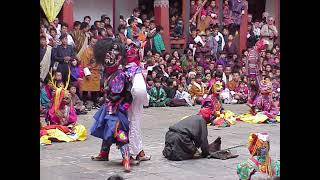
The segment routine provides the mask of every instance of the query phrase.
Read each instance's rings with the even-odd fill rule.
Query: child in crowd
[[[175,95],[170,104],[170,106],[176,107],[177,106],[192,106],[194,105],[194,101],[191,99],[191,95],[187,92],[184,90],[184,86],[182,84],[178,84],[178,91],[177,89]]]
[[[77,116],[78,115],[85,114],[89,113],[86,110],[85,106],[83,105],[83,101],[81,101],[77,94],[76,95],[77,90],[76,86],[71,85],[69,90],[70,92],[72,104],[73,104],[76,111]]]
[[[70,71],[71,71],[70,80],[70,84],[72,84],[72,85],[77,87],[78,89],[79,87],[79,83],[82,79],[84,77],[84,73],[82,68],[78,65],[78,61],[75,59],[74,58],[71,62]]]
[[[240,80],[239,85],[235,90],[235,94],[233,96],[234,99],[236,100],[238,104],[243,104],[247,102],[248,98],[249,90],[246,83],[243,81],[241,81]]]
[[[163,107],[167,106],[167,105],[170,101],[169,97],[168,99],[167,96],[167,95],[163,88],[161,86],[161,80],[159,78],[155,78],[154,83],[155,85],[151,89],[149,92],[150,97],[149,104],[150,107]]]
[[[207,89],[207,88],[202,81],[202,76],[201,74],[197,74],[195,78],[195,81],[192,83],[191,88],[189,91],[190,94],[192,98],[197,104],[201,104],[202,100],[207,97],[208,90]]]
[[[146,82],[147,86],[147,91],[149,92],[154,85],[154,82],[152,77],[151,76],[147,76],[146,80],[147,84]]]

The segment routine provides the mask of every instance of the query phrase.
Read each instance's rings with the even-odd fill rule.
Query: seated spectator
[[[173,82],[174,80],[170,78],[168,78],[167,80],[166,78],[166,83],[164,84],[163,89],[164,89],[167,96],[167,98],[173,99],[174,98],[176,89],[174,89]]]
[[[167,106],[167,104],[172,100],[168,98],[167,99],[167,95],[163,88],[161,86],[161,80],[158,78],[157,77],[154,81],[155,85],[151,89],[149,92],[150,97],[149,104],[150,107],[163,107]]]
[[[67,125],[75,123],[77,121],[77,117],[76,112],[73,105],[71,100],[71,96],[69,92],[63,89],[57,89],[53,97],[53,102],[49,110],[49,122],[52,124],[62,125],[67,126]]]
[[[70,89],[71,100],[73,105],[76,111],[77,116],[78,115],[83,114],[87,114],[88,112],[86,111],[86,107],[84,105],[83,101],[81,101],[77,94],[76,95],[77,91],[77,90],[76,86],[72,86],[71,84]]]
[[[146,82],[147,88],[148,93],[154,85],[154,82],[152,77],[148,75],[146,79],[147,84]]]
[[[231,75],[232,69],[230,65],[227,65],[224,70],[222,79],[225,84],[228,84],[232,79],[232,73]]]
[[[237,102],[238,104],[242,104],[247,103],[248,98],[249,90],[245,82],[244,81],[240,81],[239,85],[235,90],[235,95],[234,93],[233,97]]]
[[[184,90],[184,88],[183,84],[178,84],[178,91],[177,89],[174,97],[170,103],[169,106],[175,107],[180,106],[193,106],[194,104],[194,103],[191,98],[190,94]]]
[[[40,94],[40,101],[42,108],[48,110],[50,106],[52,99],[52,85],[53,84],[49,83],[41,87]]]
[[[235,89],[239,86],[240,76],[239,72],[233,72],[233,77],[231,81],[230,80],[228,84],[227,82],[227,88],[231,91],[235,91]]]
[[[189,92],[192,98],[197,104],[201,104],[202,101],[205,97],[206,99],[207,93],[208,93],[207,88],[202,81],[202,76],[201,74],[197,74],[194,82],[192,82],[191,89],[190,88]]]

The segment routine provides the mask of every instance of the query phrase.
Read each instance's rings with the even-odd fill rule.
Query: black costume
[[[163,151],[163,155],[169,160],[178,161],[183,160],[192,159],[198,148],[202,147],[201,148],[202,153],[201,156],[206,157],[209,153],[209,148],[207,136],[208,134],[207,128],[207,124],[203,117],[199,115],[192,115],[182,120],[169,128],[169,130],[166,134],[165,139],[165,146]]]

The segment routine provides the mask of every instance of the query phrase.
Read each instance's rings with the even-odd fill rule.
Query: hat
[[[210,123],[212,115],[213,115],[213,111],[209,108],[204,108],[200,109],[200,110],[198,114],[201,115],[204,120],[208,123]]]

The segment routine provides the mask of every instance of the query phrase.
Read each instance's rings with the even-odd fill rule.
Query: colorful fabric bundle
[[[77,124],[70,129],[68,127],[64,126],[65,127],[57,126],[55,129],[53,126],[49,126],[43,127],[45,129],[41,130],[40,131],[40,144],[48,145],[52,143],[52,140],[60,142],[66,142],[83,141],[87,139],[87,132],[86,128],[82,125],[81,124]],[[67,129],[69,129],[69,131],[67,132],[66,128]]]
[[[276,116],[276,118],[274,119],[269,119],[269,117],[262,112],[259,112],[255,115],[250,114],[252,113],[247,113],[237,116],[236,119],[244,122],[256,124],[263,123],[276,123],[276,122],[280,123],[280,116]]]

